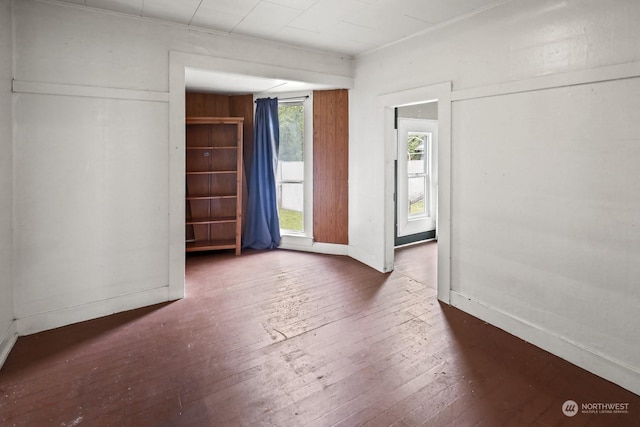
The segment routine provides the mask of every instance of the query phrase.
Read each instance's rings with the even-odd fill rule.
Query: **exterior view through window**
[[[407,152],[408,160],[408,207],[409,217],[413,217],[427,215],[429,208],[428,204],[429,198],[428,192],[429,162],[427,155],[430,151],[429,149],[431,134],[424,132],[408,132],[408,148]]]
[[[279,105],[279,120],[280,138],[278,164],[276,178],[279,217],[281,231],[292,233],[304,233],[304,227],[304,134],[304,107],[302,101],[291,102],[281,101]]]

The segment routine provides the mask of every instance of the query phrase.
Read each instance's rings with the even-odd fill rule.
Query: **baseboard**
[[[348,247],[347,245],[316,242],[310,244],[298,243],[290,241],[286,242],[282,241],[279,247],[281,249],[302,251],[334,255],[348,255]]]
[[[169,299],[169,286],[164,286],[157,288],[148,290],[119,296],[90,303],[42,313],[21,317],[17,319],[17,333],[21,336],[27,335],[72,324],[97,318],[120,312],[126,311],[168,301]]]
[[[17,328],[17,324],[15,320],[12,320],[8,327],[0,337],[0,368],[2,367],[8,356],[10,352],[15,344],[18,337]]]
[[[465,312],[485,321],[542,349],[620,386],[640,396],[640,372],[611,358],[580,345],[530,323],[477,301],[459,293],[451,291],[451,304]]]

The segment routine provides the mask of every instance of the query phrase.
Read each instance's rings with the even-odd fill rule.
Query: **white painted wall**
[[[170,109],[170,53],[180,52],[244,65],[247,69],[278,66],[299,75],[309,72],[349,77],[352,72],[352,61],[341,57],[252,39],[192,30],[185,27],[47,2],[27,0],[14,3],[16,93],[14,97],[15,147],[15,310],[21,335],[170,299],[169,281],[174,249],[170,242],[174,233],[170,213],[184,215],[184,208],[173,210],[183,202],[171,202],[173,184],[180,189],[180,178],[170,174],[184,168],[184,155],[177,154],[170,141],[170,116],[175,109],[184,117],[184,90],[181,105]]]
[[[427,119],[436,120],[438,119],[437,102],[428,103],[413,105],[411,105],[398,108],[398,117],[403,118]]]
[[[356,59],[356,87],[351,93],[351,151],[360,155],[350,160],[350,254],[383,270],[384,266],[384,190],[385,146],[376,101],[380,95],[452,80],[451,303],[640,394],[640,348],[636,344],[637,314],[640,309],[639,267],[640,245],[640,169],[636,166],[640,160],[640,77],[586,84],[607,74],[616,75],[618,66],[639,74],[640,4],[634,0],[584,1],[517,0]],[[561,86],[528,91],[554,79]]]
[[[1,366],[15,340],[15,323],[14,325],[12,270],[13,255],[12,244],[13,239],[12,224],[13,171],[11,80],[13,59],[12,46],[11,0],[0,0],[0,366]]]

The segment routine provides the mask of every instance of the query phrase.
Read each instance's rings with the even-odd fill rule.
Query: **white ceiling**
[[[197,92],[211,92],[229,95],[251,94],[258,95],[264,94],[266,95],[327,89],[331,89],[332,87],[320,84],[258,77],[237,74],[233,74],[214,71],[189,68],[185,68],[185,85],[187,90]]]
[[[230,33],[252,36],[354,56],[427,30],[432,27],[488,8],[507,0],[61,0],[70,3],[172,22]]]

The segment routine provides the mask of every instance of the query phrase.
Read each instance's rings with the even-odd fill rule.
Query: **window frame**
[[[314,243],[313,234],[313,91],[293,92],[273,94],[272,97],[277,97],[280,104],[280,98],[283,98],[283,104],[287,98],[301,99],[304,109],[304,153],[303,158],[304,166],[303,199],[303,231],[301,232],[281,229],[281,248],[294,248],[300,246],[310,246]]]

